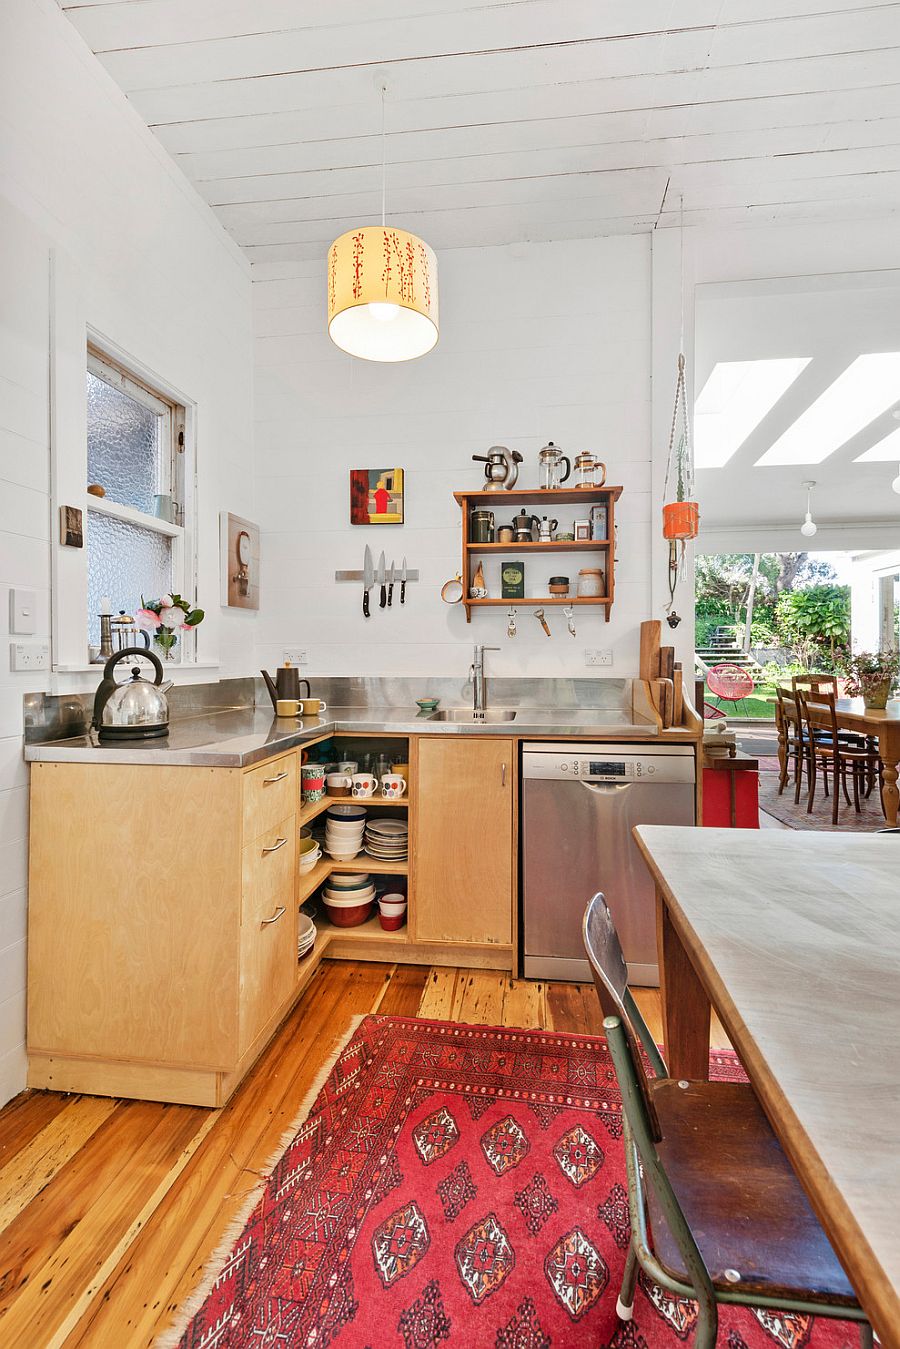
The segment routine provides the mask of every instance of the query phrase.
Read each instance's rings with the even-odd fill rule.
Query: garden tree
[[[809,669],[816,656],[826,648],[833,663],[835,655],[835,647],[848,646],[850,638],[850,586],[830,584],[818,584],[781,593],[776,604],[776,621],[778,629],[797,653],[805,667]]]

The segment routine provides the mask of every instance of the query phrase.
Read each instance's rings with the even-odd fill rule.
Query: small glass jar
[[[577,585],[577,594],[579,598],[603,598],[605,590],[603,568],[587,568],[579,570]]]
[[[570,582],[568,576],[552,576],[549,580],[549,592],[551,596],[561,597],[565,597],[569,595]]]

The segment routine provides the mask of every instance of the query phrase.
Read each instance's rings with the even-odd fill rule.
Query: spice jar
[[[579,598],[598,598],[604,596],[604,577],[602,568],[583,568],[578,573],[577,594]]]
[[[566,576],[554,576],[549,578],[549,593],[553,596],[568,596],[569,592],[569,578]]]

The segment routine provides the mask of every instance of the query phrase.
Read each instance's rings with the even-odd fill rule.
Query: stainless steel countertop
[[[302,721],[275,719],[267,708],[257,707],[210,713],[173,721],[167,737],[135,743],[98,743],[92,735],[25,745],[25,757],[27,761],[197,766],[239,768],[249,766],[316,738],[339,731],[363,734],[495,735],[521,737],[554,737],[575,735],[597,739],[607,734],[630,735],[643,739],[658,736],[654,723],[614,710],[593,711],[580,708],[517,708],[515,720],[500,723],[450,722],[434,721],[432,714],[412,714],[408,708],[374,707],[334,707],[327,718],[306,718]]]

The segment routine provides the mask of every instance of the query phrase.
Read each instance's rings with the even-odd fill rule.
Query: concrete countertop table
[[[885,1347],[900,1349],[900,882],[900,837],[874,834],[690,829],[640,825],[634,835],[657,884],[659,954],[667,1060],[673,1078],[707,1077],[710,1007],[714,1005],[786,1152]]]

